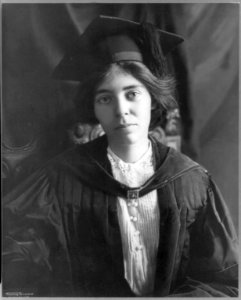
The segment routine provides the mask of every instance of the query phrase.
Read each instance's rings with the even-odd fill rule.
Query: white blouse
[[[141,296],[147,296],[153,291],[156,266],[156,258],[159,241],[159,222],[160,218],[157,197],[157,191],[153,191],[140,198],[130,200],[118,197],[117,210],[122,242],[124,263],[125,277],[128,282],[130,287],[135,294]],[[125,184],[130,187],[138,187],[145,183],[154,173],[154,164],[151,144],[146,152],[136,163],[126,163],[113,153],[109,146],[107,155],[112,167],[113,176],[120,182]]]

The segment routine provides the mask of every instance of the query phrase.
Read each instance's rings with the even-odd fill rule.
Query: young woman
[[[4,199],[4,247],[5,261],[3,283],[3,291],[27,292],[35,296],[177,296],[208,297],[237,296],[237,237],[225,204],[217,187],[206,171],[200,165],[178,152],[163,145],[149,134],[154,113],[161,114],[174,104],[174,80],[166,72],[165,55],[183,39],[173,34],[161,31],[148,24],[140,24],[117,18],[101,16],[92,22],[78,42],[66,55],[57,67],[54,74],[57,78],[81,81],[80,91],[76,99],[76,108],[81,120],[94,124],[100,123],[106,135],[86,144],[74,147],[49,162]]]

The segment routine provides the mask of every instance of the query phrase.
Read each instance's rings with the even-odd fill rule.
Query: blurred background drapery
[[[2,141],[4,193],[48,159],[69,146],[68,134],[65,129],[70,126],[73,107],[73,100],[78,88],[78,83],[56,81],[51,77],[53,69],[62,57],[65,51],[96,15],[102,14],[122,17],[137,21],[148,21],[163,29],[172,31],[184,36],[185,42],[168,58],[170,68],[177,78],[177,87],[182,126],[182,152],[195,159],[210,171],[220,188],[231,211],[237,229],[238,227],[238,125],[239,47],[239,6],[234,3],[219,3],[139,4],[102,4],[2,4],[3,57],[2,118]]]

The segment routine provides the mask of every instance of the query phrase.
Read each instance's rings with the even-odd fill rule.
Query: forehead
[[[110,87],[116,87],[128,85],[141,85],[143,84],[132,75],[128,72],[126,71],[120,66],[116,64],[112,64],[106,74],[102,81],[99,84],[97,88],[97,90],[102,88],[105,87],[105,88]]]

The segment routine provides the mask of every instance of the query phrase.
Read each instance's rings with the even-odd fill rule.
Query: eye
[[[130,90],[132,91],[128,91],[126,95],[128,100],[135,100],[140,94],[140,92],[135,90]]]
[[[109,104],[111,101],[111,97],[109,96],[98,96],[100,97],[96,97],[95,101],[96,103],[105,104]]]

